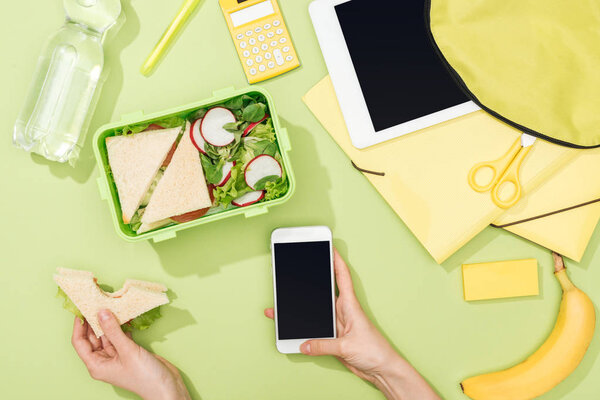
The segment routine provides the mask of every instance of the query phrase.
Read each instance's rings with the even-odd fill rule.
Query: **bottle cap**
[[[100,33],[103,33],[115,24],[117,21],[122,9],[120,0],[64,0],[64,8],[67,15],[68,19],[77,23],[84,25],[89,28]]]

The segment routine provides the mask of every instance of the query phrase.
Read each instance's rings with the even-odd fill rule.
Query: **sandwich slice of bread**
[[[112,293],[106,292],[99,287],[93,273],[63,268],[58,268],[54,280],[59,287],[89,324],[97,337],[103,336],[103,332],[98,322],[97,315],[100,310],[105,309],[112,311],[121,325],[125,324],[153,310],[162,305],[170,303],[166,293],[168,289],[163,284],[136,280],[127,280],[121,289]]]
[[[139,234],[145,233],[165,226],[173,223],[174,222],[170,219],[166,219],[147,224],[142,223],[136,233]]]
[[[157,185],[141,218],[142,227],[146,228],[160,221],[210,207],[212,203],[198,151],[194,145],[189,134],[184,134],[163,176]]]
[[[109,162],[121,205],[123,221],[128,225],[140,206],[154,179],[174,145],[182,129],[178,128],[148,131],[128,136],[115,136],[106,138],[106,143]]]

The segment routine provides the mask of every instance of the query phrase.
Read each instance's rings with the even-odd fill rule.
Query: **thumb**
[[[118,352],[126,351],[134,343],[123,331],[118,321],[114,315],[110,310],[101,310],[98,314],[98,320],[106,338],[108,339]]]
[[[341,350],[340,339],[317,339],[313,340],[310,340],[302,344],[300,349],[302,353],[306,355],[317,356],[330,355],[338,357],[341,357]]]

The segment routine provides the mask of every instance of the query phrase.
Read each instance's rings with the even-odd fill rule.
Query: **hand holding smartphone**
[[[335,290],[333,259],[332,232],[329,228],[322,226],[314,227],[282,228],[274,231],[271,238],[274,291],[274,316],[276,332],[276,346],[279,352],[286,354],[300,353],[300,345],[310,339],[336,339]]]

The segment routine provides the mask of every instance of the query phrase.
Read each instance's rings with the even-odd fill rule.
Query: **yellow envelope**
[[[489,193],[477,193],[468,184],[467,176],[471,168],[478,162],[496,159],[505,153],[521,133],[480,111],[360,151],[352,145],[330,78],[326,77],[308,92],[303,99],[312,112],[342,149],[357,166],[366,170],[384,173],[385,177],[369,174],[365,175],[437,262],[441,263],[505,212],[493,203]],[[526,193],[537,187],[576,155],[577,151],[538,140],[524,162],[521,171],[522,185]]]
[[[579,262],[582,258],[600,217],[600,202],[592,202],[600,198],[600,181],[597,177],[600,166],[600,148],[589,150],[576,150],[577,155],[572,162],[565,166],[542,185],[530,192],[516,205],[494,221],[494,224]]]

